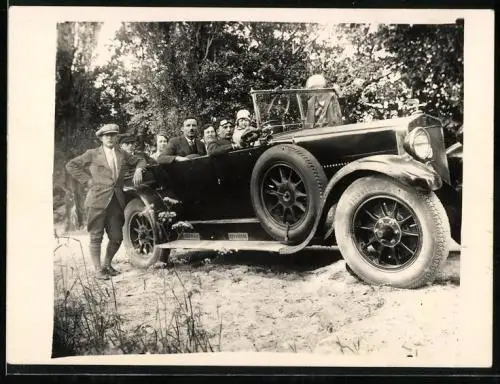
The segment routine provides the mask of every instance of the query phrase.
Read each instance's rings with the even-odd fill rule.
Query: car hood
[[[359,131],[392,129],[397,130],[404,130],[418,126],[432,126],[441,125],[439,120],[427,114],[419,113],[407,117],[358,123],[309,129],[305,129],[281,133],[274,135],[272,140],[279,141],[284,141],[295,140],[300,141],[300,138],[319,135],[335,133],[347,134]]]

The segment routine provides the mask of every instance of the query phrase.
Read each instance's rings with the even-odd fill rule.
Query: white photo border
[[[6,357],[9,364],[92,365],[96,364],[133,365],[315,366],[398,367],[490,367],[492,363],[493,209],[493,105],[494,12],[489,10],[329,9],[215,8],[27,7],[13,6],[9,9],[8,42],[8,105],[7,218],[7,310]],[[383,356],[368,359],[355,357],[331,360],[329,356],[279,353],[231,353],[167,355],[85,356],[51,359],[53,315],[53,254],[52,179],[54,152],[54,135],[56,23],[67,21],[201,21],[212,20],[315,22],[361,22],[427,24],[453,23],[463,17],[465,26],[464,55],[464,198],[460,293],[462,306],[459,321],[461,347],[456,356],[443,356],[442,361],[405,360],[388,362]]]

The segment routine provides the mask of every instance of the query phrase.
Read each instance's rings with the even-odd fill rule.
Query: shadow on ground
[[[277,253],[253,251],[240,251],[221,255],[216,252],[206,251],[198,251],[184,252],[178,255],[191,267],[199,267],[205,265],[208,259],[210,264],[224,266],[248,266],[270,270],[276,272],[309,272],[326,266],[336,262],[342,259],[340,252],[336,251],[314,250],[306,250],[290,255],[282,255]]]
[[[215,266],[227,267],[238,266],[245,266],[250,267],[257,272],[298,273],[307,273],[335,263],[342,259],[340,252],[336,251],[314,250],[305,250],[298,253],[289,255],[283,255],[276,253],[252,251],[241,251],[224,254],[219,254],[213,251],[192,251],[180,252],[172,258],[173,263],[180,267],[181,264],[188,268],[212,268]],[[456,252],[451,252],[441,271],[438,274],[434,283],[437,285],[460,285],[460,253]]]
[[[438,274],[433,284],[440,285],[451,285],[460,286],[460,253],[453,251],[449,255],[442,269]]]

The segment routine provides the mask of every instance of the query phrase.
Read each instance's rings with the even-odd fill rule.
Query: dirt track
[[[371,355],[382,353],[386,356],[414,358],[418,356],[437,359],[444,354],[453,354],[458,348],[458,333],[455,321],[459,313],[459,255],[455,253],[450,255],[443,272],[433,286],[415,290],[400,290],[387,287],[374,287],[361,283],[346,272],[344,262],[336,251],[329,253],[313,251],[291,256],[252,252],[224,255],[213,258],[215,254],[202,252],[174,254],[172,258],[186,261],[170,269],[137,270],[128,263],[122,246],[113,263],[123,273],[113,279],[117,295],[118,310],[126,319],[130,327],[145,323],[155,324],[155,315],[161,298],[166,291],[181,294],[182,288],[176,273],[192,297],[193,305],[201,310],[203,326],[215,334],[222,323],[221,351],[311,352],[315,353]],[[60,273],[72,274],[71,267],[83,268],[83,261],[78,243],[70,240],[69,246],[60,248],[54,256],[56,279]],[[78,234],[74,237],[81,240],[88,267],[87,239],[85,235]]]

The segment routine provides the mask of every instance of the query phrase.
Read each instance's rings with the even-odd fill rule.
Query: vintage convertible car
[[[124,239],[132,264],[146,268],[167,255],[171,249],[197,249],[258,250],[291,254],[309,247],[339,249],[347,264],[358,277],[371,284],[386,284],[403,288],[415,288],[432,282],[448,255],[451,236],[460,243],[461,213],[460,166],[451,175],[443,135],[443,127],[438,119],[420,112],[404,118],[345,125],[333,125],[327,110],[331,105],[310,102],[313,97],[328,102],[332,89],[252,90],[251,94],[254,106],[255,127],[244,136],[244,148],[221,154],[194,158],[188,161],[148,167],[144,175],[144,185],[136,189],[129,181],[125,188],[128,204],[125,211]],[[454,160],[459,159],[460,147],[448,151]]]

